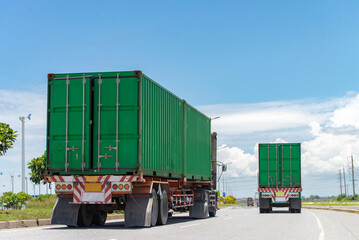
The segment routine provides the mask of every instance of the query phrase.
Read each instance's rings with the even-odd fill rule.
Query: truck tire
[[[91,224],[93,219],[94,213],[95,212],[90,211],[86,205],[81,205],[80,210],[79,208],[78,222],[78,226],[81,227],[89,227]]]
[[[265,209],[263,208],[259,208],[259,212],[261,213],[265,213]]]
[[[107,212],[103,211],[99,211],[95,212],[95,213],[93,217],[93,221],[92,223],[97,226],[103,226],[105,224],[107,217]]]
[[[297,213],[301,213],[301,208],[297,209],[296,210]]]
[[[155,226],[157,222],[158,216],[158,201],[157,194],[155,189],[152,189],[152,193],[151,196],[153,200],[152,202],[151,219],[151,226]]]
[[[209,216],[211,217],[215,217],[216,215],[216,209],[210,209],[209,212]]]
[[[159,205],[158,212],[157,225],[164,225],[167,223],[168,215],[168,197],[166,189],[162,190],[162,197],[161,199],[158,195],[158,207]]]

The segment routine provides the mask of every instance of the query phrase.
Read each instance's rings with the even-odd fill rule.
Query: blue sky
[[[131,70],[139,69],[152,78],[210,116],[222,115],[220,119],[213,123],[213,129],[219,133],[219,144],[226,144],[231,147],[218,155],[224,160],[241,162],[234,168],[233,177],[241,173],[246,177],[254,177],[255,143],[267,141],[290,141],[307,142],[305,165],[310,169],[316,161],[332,160],[326,170],[315,172],[319,179],[333,175],[338,167],[344,164],[336,160],[340,155],[343,159],[354,152],[358,132],[357,119],[353,114],[358,100],[359,84],[359,3],[355,1],[137,1],[11,1],[2,0],[0,4],[0,96],[0,122],[6,121],[19,131],[20,123],[17,117],[31,111],[33,118],[29,123],[29,140],[26,144],[29,158],[41,155],[44,150],[44,111],[40,109],[45,106],[47,73]],[[338,137],[351,146],[347,149],[342,149],[324,156],[316,156],[314,150],[321,138],[330,139],[322,134],[332,134],[334,143]],[[2,172],[19,171],[20,145],[20,140],[6,157],[1,159],[4,163]],[[323,195],[337,194],[339,188],[335,178],[330,185],[330,191],[318,191]],[[252,190],[232,190],[239,196],[252,194]],[[5,173],[0,179],[0,183],[9,181]],[[307,194],[318,193],[314,186]],[[239,154],[239,149],[249,156]],[[248,162],[241,159],[247,156]],[[255,178],[252,185],[256,186]]]

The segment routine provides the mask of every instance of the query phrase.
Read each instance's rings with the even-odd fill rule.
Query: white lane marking
[[[184,226],[180,226],[180,228],[185,228],[194,226],[201,225],[199,223],[195,223],[195,224],[186,225]]]
[[[232,217],[226,217],[228,218],[224,218],[224,220],[229,220],[234,218]]]
[[[309,213],[316,219],[320,233],[319,236],[319,240],[323,240],[325,239],[325,235],[324,230],[322,224],[320,220],[314,213],[310,212]]]

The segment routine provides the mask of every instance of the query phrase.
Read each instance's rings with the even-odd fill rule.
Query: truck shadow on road
[[[80,228],[74,227],[67,227],[61,226],[45,229],[48,230],[66,230],[70,229],[75,230],[96,229],[118,229],[129,230],[142,229],[142,227],[139,227],[125,228],[125,224],[124,221],[119,219],[118,221],[114,221],[108,222],[103,226],[92,226],[87,228],[83,227],[78,227]],[[185,223],[204,220],[206,219],[197,219],[191,218],[187,216],[177,216],[169,218],[165,226],[176,224]],[[157,227],[163,227],[161,226],[154,226]],[[149,227],[145,227],[143,228],[147,228]]]
[[[269,213],[263,213],[263,215],[278,214],[294,214],[292,213],[288,210],[273,210]]]

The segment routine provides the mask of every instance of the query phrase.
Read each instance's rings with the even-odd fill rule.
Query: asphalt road
[[[322,210],[314,210],[302,209],[302,214],[292,214],[284,209],[279,208],[268,214],[259,214],[257,208],[251,207],[228,208],[218,211],[217,217],[200,220],[189,219],[188,215],[182,214],[169,219],[168,224],[164,226],[158,226],[150,228],[137,228],[125,229],[123,221],[113,220],[107,223],[104,227],[86,228],[68,228],[64,226],[52,226],[16,229],[0,230],[0,240],[7,240],[14,239],[19,240],[25,239],[30,240],[51,239],[60,240],[90,240],[94,239],[99,240],[144,239],[149,240],[168,239],[172,240],[183,239],[201,239],[205,240],[210,239],[273,239],[277,240],[282,239],[300,239],[307,240],[312,239],[316,240],[331,239],[359,239],[359,214],[347,213]]]

